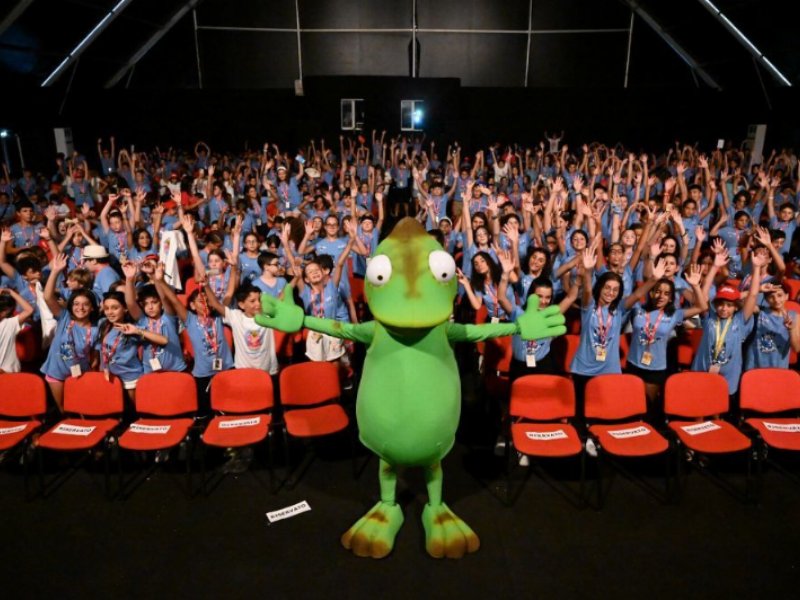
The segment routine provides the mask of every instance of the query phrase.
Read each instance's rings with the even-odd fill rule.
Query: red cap
[[[145,261],[153,261],[158,262],[159,258],[159,256],[160,255],[152,253],[154,254],[150,254],[146,255],[143,259],[143,263]]]
[[[740,292],[735,288],[729,285],[724,285],[718,289],[714,301],[723,300],[727,301],[736,302],[740,300]]]
[[[164,202],[163,201],[162,205],[165,210],[176,209],[177,205],[175,201],[172,200],[168,200]]]

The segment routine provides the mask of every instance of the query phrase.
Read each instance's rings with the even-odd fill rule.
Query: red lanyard
[[[73,332],[75,324],[74,320],[70,320],[65,333],[71,344],[77,358],[88,358],[89,352],[91,345],[91,324],[86,329],[86,337],[84,349],[84,353],[82,357],[78,355],[76,341],[73,336]]]
[[[27,227],[20,225],[20,232],[23,238],[23,247],[29,247],[33,245],[34,240],[36,233],[32,225]],[[26,230],[30,230],[30,236],[26,235]]]
[[[646,313],[645,319],[646,323],[645,324],[644,331],[647,341],[648,346],[652,344],[655,340],[657,330],[662,320],[664,315],[664,311],[660,310],[657,318],[654,325],[651,328],[650,321],[651,313]]]
[[[366,236],[362,234],[360,238],[368,253],[371,253],[371,236]]]
[[[158,335],[162,334],[161,333],[161,319],[152,319],[148,318],[147,328],[148,332]],[[151,342],[151,354],[154,358],[156,355],[156,344]]]
[[[312,292],[311,300],[312,304],[312,314],[317,317],[324,318],[324,304],[325,300],[324,295],[324,290],[319,293],[320,294],[315,294]],[[314,300],[319,299],[319,304]]]
[[[602,308],[598,307],[596,310],[596,314],[598,323],[598,336],[601,346],[605,347],[608,334],[611,328],[613,320],[613,316],[609,310],[608,317],[604,325],[602,315]]]
[[[207,317],[202,319],[198,318],[198,322],[201,328],[204,337],[206,341],[211,348],[212,352],[215,356],[217,355],[219,346],[216,328],[216,319],[209,317]]]
[[[113,358],[122,339],[123,334],[117,331],[117,335],[111,347],[108,347],[105,340],[101,346],[102,361],[103,367],[108,367],[110,364]]]
[[[526,341],[526,349],[528,353],[535,353],[539,346],[537,342],[534,340],[530,340]]]
[[[497,295],[493,284],[489,283],[484,289],[485,293],[493,304],[494,306],[494,315],[492,316],[499,317],[499,307]]]

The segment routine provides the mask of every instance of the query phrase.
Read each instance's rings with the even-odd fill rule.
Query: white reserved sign
[[[526,432],[526,436],[530,439],[540,441],[548,441],[558,439],[567,439],[568,435],[562,430],[557,430],[550,432]]]
[[[79,426],[64,424],[59,424],[53,431],[52,433],[79,436],[88,436],[97,428],[94,426]]]
[[[691,435],[695,435],[707,433],[711,431],[721,429],[721,426],[709,421],[710,422],[705,422],[694,425],[685,426],[681,427],[687,434]]]
[[[311,509],[306,500],[294,505],[281,509],[275,511],[267,512],[266,515],[270,523],[292,517],[304,512],[310,511]]]
[[[17,426],[7,427],[0,428],[0,435],[9,435],[21,432],[25,430],[27,426],[27,424]]]
[[[222,421],[218,424],[220,429],[236,428],[241,427],[251,427],[257,425],[261,422],[261,417],[253,417],[255,418],[238,419]]]
[[[771,431],[777,432],[781,432],[796,433],[800,432],[800,424],[784,424],[764,422],[765,428]]]
[[[622,439],[643,436],[650,434],[652,432],[647,427],[641,426],[617,430],[611,430],[606,432],[615,439]]]
[[[170,430],[171,426],[169,425],[151,425],[137,424],[135,423],[130,426],[129,430],[136,433],[151,434],[166,434]]]

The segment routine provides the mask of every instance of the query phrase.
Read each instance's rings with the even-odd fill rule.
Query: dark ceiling
[[[326,75],[411,75],[413,68],[419,77],[455,77],[469,87],[623,87],[626,79],[631,88],[719,87],[725,90],[765,86],[768,90],[783,85],[708,9],[704,0],[408,0],[399,1],[303,0],[131,0],[52,85],[97,90],[116,80],[112,87],[163,90],[200,87],[218,89],[291,88],[302,70],[304,77]],[[17,90],[37,88],[120,0],[6,0],[0,10],[0,83]],[[713,0],[715,4],[794,85],[800,83],[800,45],[796,40],[793,4],[787,0]],[[186,12],[130,70],[125,64],[183,8]],[[411,28],[416,15],[417,64],[411,62]],[[13,20],[8,17],[21,8],[25,9]],[[632,8],[637,10],[630,34]]]

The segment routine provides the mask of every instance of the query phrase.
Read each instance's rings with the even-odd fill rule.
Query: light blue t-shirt
[[[632,331],[631,342],[627,361],[637,367],[644,370],[660,371],[667,369],[667,345],[673,330],[683,322],[685,312],[681,309],[675,310],[673,314],[669,315],[657,310],[647,312],[644,308],[637,304],[632,310]],[[642,357],[646,351],[650,356],[649,364],[645,364]]]
[[[628,312],[621,304],[610,314],[608,306],[597,307],[592,297],[588,305],[581,307],[581,332],[579,346],[570,367],[572,373],[586,376],[604,374],[621,374],[619,343],[621,329],[628,317]]]
[[[791,348],[790,332],[784,324],[784,317],[779,314],[773,314],[763,308],[755,318],[754,334],[745,354],[745,369],[760,368],[788,368]],[[788,314],[794,323],[798,317],[797,312],[789,310]]]
[[[719,365],[719,372],[727,381],[730,394],[734,394],[738,389],[739,381],[742,372],[743,346],[744,341],[753,329],[754,319],[745,320],[741,311],[737,311],[731,319],[720,320],[712,306],[708,314],[703,320],[703,335],[692,364],[692,371],[708,372],[712,365]],[[720,337],[724,337],[719,353],[716,353],[717,331],[719,327]]]

